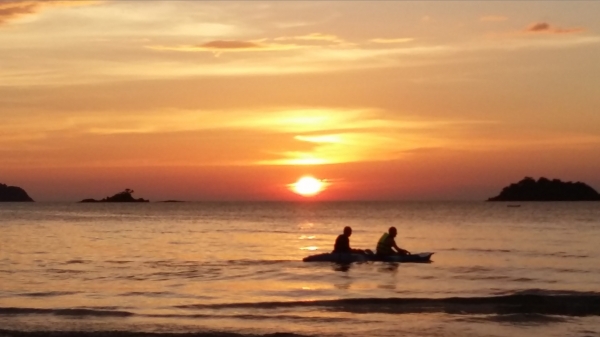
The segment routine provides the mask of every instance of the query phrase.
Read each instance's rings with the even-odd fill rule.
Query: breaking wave
[[[245,302],[241,303],[198,304],[182,305],[171,307],[179,310],[178,315],[167,315],[163,317],[231,317],[257,319],[255,315],[229,315],[228,311],[241,309],[252,310],[260,310],[262,315],[265,311],[285,309],[287,313],[299,310],[313,309],[320,311],[359,313],[374,313],[395,314],[442,313],[456,315],[510,315],[517,314],[575,316],[600,316],[600,292],[551,291],[539,289],[531,289],[507,294],[500,293],[496,296],[474,297],[418,298],[364,298],[300,301]],[[134,316],[149,317],[160,317],[162,316],[137,313],[130,307],[130,311],[120,310],[125,308],[107,307],[91,308],[87,307],[73,308],[34,308],[0,307],[0,316],[31,315],[78,316],[114,317],[113,318]]]
[[[535,314],[573,316],[600,316],[600,293],[564,292],[524,291],[518,293],[507,295],[483,297],[415,298],[364,298],[329,300],[276,302],[241,303],[219,304],[199,304],[176,306],[180,309],[196,310],[209,309],[268,309],[312,307],[330,311],[337,311],[355,313],[383,313],[398,314],[421,313],[441,313],[462,315],[517,314]]]

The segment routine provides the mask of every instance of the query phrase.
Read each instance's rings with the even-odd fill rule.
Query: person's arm
[[[350,246],[349,237],[348,240],[348,251],[351,253],[359,254],[363,254],[364,252],[363,250],[359,249],[352,249]]]
[[[350,244],[349,239],[348,237],[344,236],[343,237],[343,250],[346,252],[351,252]]]
[[[350,241],[348,237],[346,237],[346,244],[347,252],[350,253],[363,253],[363,251],[359,249],[352,249],[350,246]]]
[[[408,251],[397,246],[397,245],[392,237],[392,247],[394,247],[398,253],[400,253],[409,255],[412,254]]]

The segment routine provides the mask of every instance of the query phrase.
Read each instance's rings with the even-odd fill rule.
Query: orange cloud
[[[296,36],[287,36],[275,38],[276,41],[285,40],[291,40],[312,41],[330,42],[337,43],[344,43],[344,40],[337,36],[336,35],[319,33],[311,33],[306,35]]]
[[[262,43],[251,41],[227,40],[214,40],[199,45],[169,46],[147,46],[147,48],[158,50],[183,51],[186,52],[209,51],[215,52],[234,51],[262,51],[289,50],[301,48],[301,46],[290,44],[282,44]]]
[[[65,1],[43,0],[36,1],[16,0],[0,0],[0,25],[23,16],[37,13],[44,8],[52,6],[72,6],[87,5],[96,3],[99,1],[89,1],[85,0],[77,1]]]
[[[560,34],[564,34],[579,33],[584,31],[584,29],[580,27],[566,28],[560,28],[551,26],[548,22],[538,22],[530,25],[524,30],[527,33],[539,33]]]
[[[329,34],[315,33],[300,36],[295,37],[295,39],[306,40],[329,41],[336,42],[344,42],[340,38],[334,35]]]
[[[231,41],[223,40],[217,40],[211,41],[197,46],[201,48],[214,49],[259,49],[264,48],[267,46],[253,42],[245,41],[241,41],[229,40]]]
[[[334,35],[318,33],[313,33],[305,35],[299,36],[278,37],[270,41],[297,41],[294,43],[285,43],[271,42],[266,38],[248,41],[234,40],[215,40],[196,45],[164,46],[146,46],[146,48],[156,50],[177,51],[188,52],[209,51],[215,53],[238,51],[277,51],[301,49],[305,48],[318,47],[320,42],[331,43],[339,46],[343,44],[344,40]]]
[[[412,38],[374,38],[376,39],[371,39],[370,42],[375,43],[383,44],[387,44],[404,43],[414,41],[414,39]]]
[[[42,2],[25,1],[0,0],[0,24],[6,23],[7,21],[29,14],[36,13],[43,4]]]

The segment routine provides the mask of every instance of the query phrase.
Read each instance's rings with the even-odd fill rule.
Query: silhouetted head
[[[350,235],[351,237],[352,232],[352,228],[348,226],[344,227],[343,233],[344,235],[349,237]]]
[[[388,231],[390,237],[391,236],[393,239],[397,234],[397,229],[394,227],[390,227]]]

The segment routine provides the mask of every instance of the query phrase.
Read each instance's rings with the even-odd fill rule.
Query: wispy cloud
[[[584,31],[584,29],[580,27],[565,28],[555,27],[550,24],[546,22],[537,22],[533,23],[524,29],[524,33],[535,33],[558,34],[566,34],[579,33]]]
[[[414,38],[376,38],[369,40],[369,41],[373,43],[386,44],[406,43],[409,42],[414,41]]]
[[[289,40],[315,41],[320,41],[338,43],[344,43],[345,41],[341,38],[337,36],[332,34],[316,33],[310,33],[310,34],[295,36],[287,36],[275,38],[276,41]]]
[[[210,51],[211,52],[222,52],[226,51],[231,52],[258,51],[266,51],[289,50],[303,48],[303,46],[288,44],[269,43],[250,41],[228,40],[214,40],[202,44],[196,45],[168,46],[146,46],[147,48],[155,50],[173,51],[192,52]]]
[[[343,140],[341,140],[341,136],[337,134],[333,134],[335,135],[326,135],[304,136],[299,136],[293,137],[296,139],[302,141],[310,142],[315,143],[339,143]]]
[[[4,24],[8,22],[22,17],[40,12],[42,9],[53,6],[77,6],[95,4],[99,2],[91,0],[67,1],[35,0],[0,0],[0,25]]]
[[[399,150],[407,151],[415,147],[444,147],[453,145],[438,134],[443,130],[468,127],[475,122],[465,121],[446,121],[410,118],[404,118],[388,111],[365,108],[360,109],[332,108],[327,107],[297,108],[289,107],[256,111],[240,110],[207,111],[174,109],[124,114],[115,111],[96,114],[76,114],[62,113],[50,116],[43,114],[36,117],[37,125],[28,122],[31,116],[14,116],[7,120],[8,125],[0,127],[0,144],[7,149],[15,144],[29,144],[43,151],[45,145],[50,144],[57,149],[61,149],[65,139],[93,139],[98,141],[98,146],[108,139],[127,139],[128,144],[117,150],[128,154],[136,146],[150,139],[160,139],[176,149],[179,144],[200,137],[222,139],[234,137],[238,139],[253,139],[252,144],[247,150],[253,154],[243,159],[243,164],[274,165],[317,164],[352,162],[367,160],[386,160],[404,155]],[[218,164],[240,163],[239,151],[219,154]],[[181,161],[185,151],[165,151],[157,161],[174,156],[173,160]],[[231,141],[227,146],[240,145]],[[38,134],[41,126],[43,124],[43,134]],[[75,143],[67,148],[78,147]],[[180,152],[180,157],[172,152]]]
[[[20,1],[4,0],[0,0],[0,25],[8,21],[25,15],[34,13],[38,11],[42,4],[36,2],[30,1]]]
[[[262,49],[267,46],[253,42],[249,41],[237,41],[233,40],[229,41],[225,40],[215,40],[202,44],[198,46],[199,48],[214,49]]]
[[[270,39],[265,38],[261,39],[245,41],[239,40],[215,40],[196,45],[190,45],[168,46],[162,45],[146,46],[146,48],[157,50],[191,52],[208,51],[216,53],[224,52],[263,51],[276,51],[300,49],[315,47],[321,47],[329,45],[343,46],[349,46],[346,42],[336,35],[319,33],[312,33],[310,34],[295,36],[287,36]],[[282,43],[282,41],[294,41],[294,43]]]

